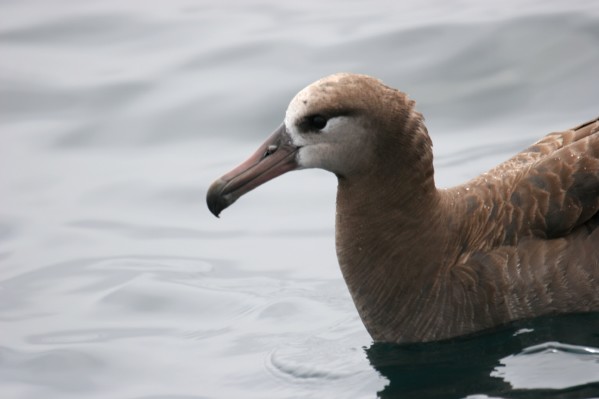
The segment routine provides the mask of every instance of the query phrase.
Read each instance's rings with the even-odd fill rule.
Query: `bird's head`
[[[342,73],[329,76],[313,83],[299,92],[290,102],[283,122],[249,159],[215,181],[208,190],[207,201],[210,211],[216,216],[247,192],[280,175],[289,171],[308,168],[319,168],[332,172],[340,178],[350,178],[371,169],[375,157],[385,156],[387,144],[384,133],[406,120],[411,107],[405,107],[409,102],[404,94],[383,84],[377,79],[364,75]],[[382,117],[383,108],[389,111]]]

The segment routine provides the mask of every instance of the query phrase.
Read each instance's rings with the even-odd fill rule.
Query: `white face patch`
[[[307,99],[315,95],[313,91],[317,90],[315,86],[311,85],[300,91],[291,101],[286,111],[284,122],[287,131],[291,138],[294,145],[299,146],[303,146],[310,143],[302,135],[298,129],[297,124],[300,119],[308,115],[307,105]],[[347,118],[345,117],[335,117],[328,120],[326,126],[320,132],[324,134],[334,131],[336,126],[340,124]],[[317,111],[313,113],[318,113]]]
[[[314,155],[313,148],[307,147],[301,147],[298,152],[297,159],[298,169],[303,169],[312,167],[314,163]]]
[[[306,145],[306,141],[302,137],[297,128],[296,123],[306,112],[306,105],[305,101],[310,97],[312,91],[314,90],[312,86],[308,86],[302,90],[293,98],[288,107],[285,115],[284,124],[288,133],[289,134],[294,145],[298,146],[302,146]]]
[[[341,74],[326,78],[324,82],[318,81],[300,91],[291,101],[286,111],[284,122],[286,131],[294,145],[300,148],[297,154],[297,160],[299,168],[321,168],[336,173],[342,173],[356,160],[354,155],[361,153],[365,132],[362,126],[358,125],[355,116],[335,116],[327,120],[326,125],[317,132],[306,132],[299,127],[306,117],[318,115],[321,107],[327,107],[327,101],[332,101],[338,95],[335,91],[326,89],[323,85],[342,79],[345,75]],[[323,117],[328,113],[322,112]]]
[[[300,168],[326,168],[338,162],[332,157],[338,157],[343,151],[344,147],[352,142],[353,133],[355,132],[351,125],[352,121],[350,117],[344,116],[338,116],[328,120],[326,126],[318,132],[300,133],[295,125],[292,126],[287,130],[295,145],[300,147],[297,160]]]
[[[284,123],[286,130],[290,137],[293,144],[297,147],[302,147],[306,145],[307,144],[306,140],[302,137],[298,130],[296,125],[294,124],[288,124],[287,119],[285,119]]]

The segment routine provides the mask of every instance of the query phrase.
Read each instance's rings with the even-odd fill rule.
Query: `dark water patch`
[[[510,365],[505,359],[511,356],[534,356],[540,346],[547,348],[553,344],[553,348],[577,357],[583,356],[591,363],[599,362],[599,313],[543,317],[514,323],[497,329],[466,337],[440,342],[399,345],[376,343],[365,350],[372,366],[389,380],[389,384],[378,395],[382,398],[455,399],[477,394],[484,394],[491,397],[564,399],[585,398],[599,395],[599,372],[594,381],[578,386],[566,386],[561,389],[551,389],[540,387],[533,389],[520,389],[517,383],[512,384],[505,369]],[[520,369],[521,378],[527,380],[527,374],[534,377],[540,366],[539,362],[532,361],[529,368]],[[556,366],[563,365],[563,359],[557,358],[549,361],[555,362]],[[563,368],[564,380],[568,381],[568,368]],[[549,379],[545,379],[545,387],[553,382]],[[573,374],[569,380],[577,381]]]

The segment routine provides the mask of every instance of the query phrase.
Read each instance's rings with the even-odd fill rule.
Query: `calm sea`
[[[549,132],[574,126],[599,114],[599,3],[595,1],[508,0],[501,2],[425,0],[418,2],[365,1],[187,0],[0,0],[0,399],[41,398],[214,399],[247,398],[573,398],[599,397],[599,315],[567,316],[521,322],[493,331],[448,342],[405,346],[373,344],[362,325],[340,275],[334,251],[335,177],[319,170],[290,173],[245,196],[217,220],[208,211],[203,197],[211,181],[244,159],[280,123],[289,100],[300,89],[319,77],[341,71],[368,73],[411,94],[425,115],[435,147],[438,185],[447,187],[473,177]]]

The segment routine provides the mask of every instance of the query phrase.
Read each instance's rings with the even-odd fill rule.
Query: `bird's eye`
[[[321,115],[313,115],[308,118],[309,127],[314,130],[321,130],[326,126],[328,121],[327,118]]]

